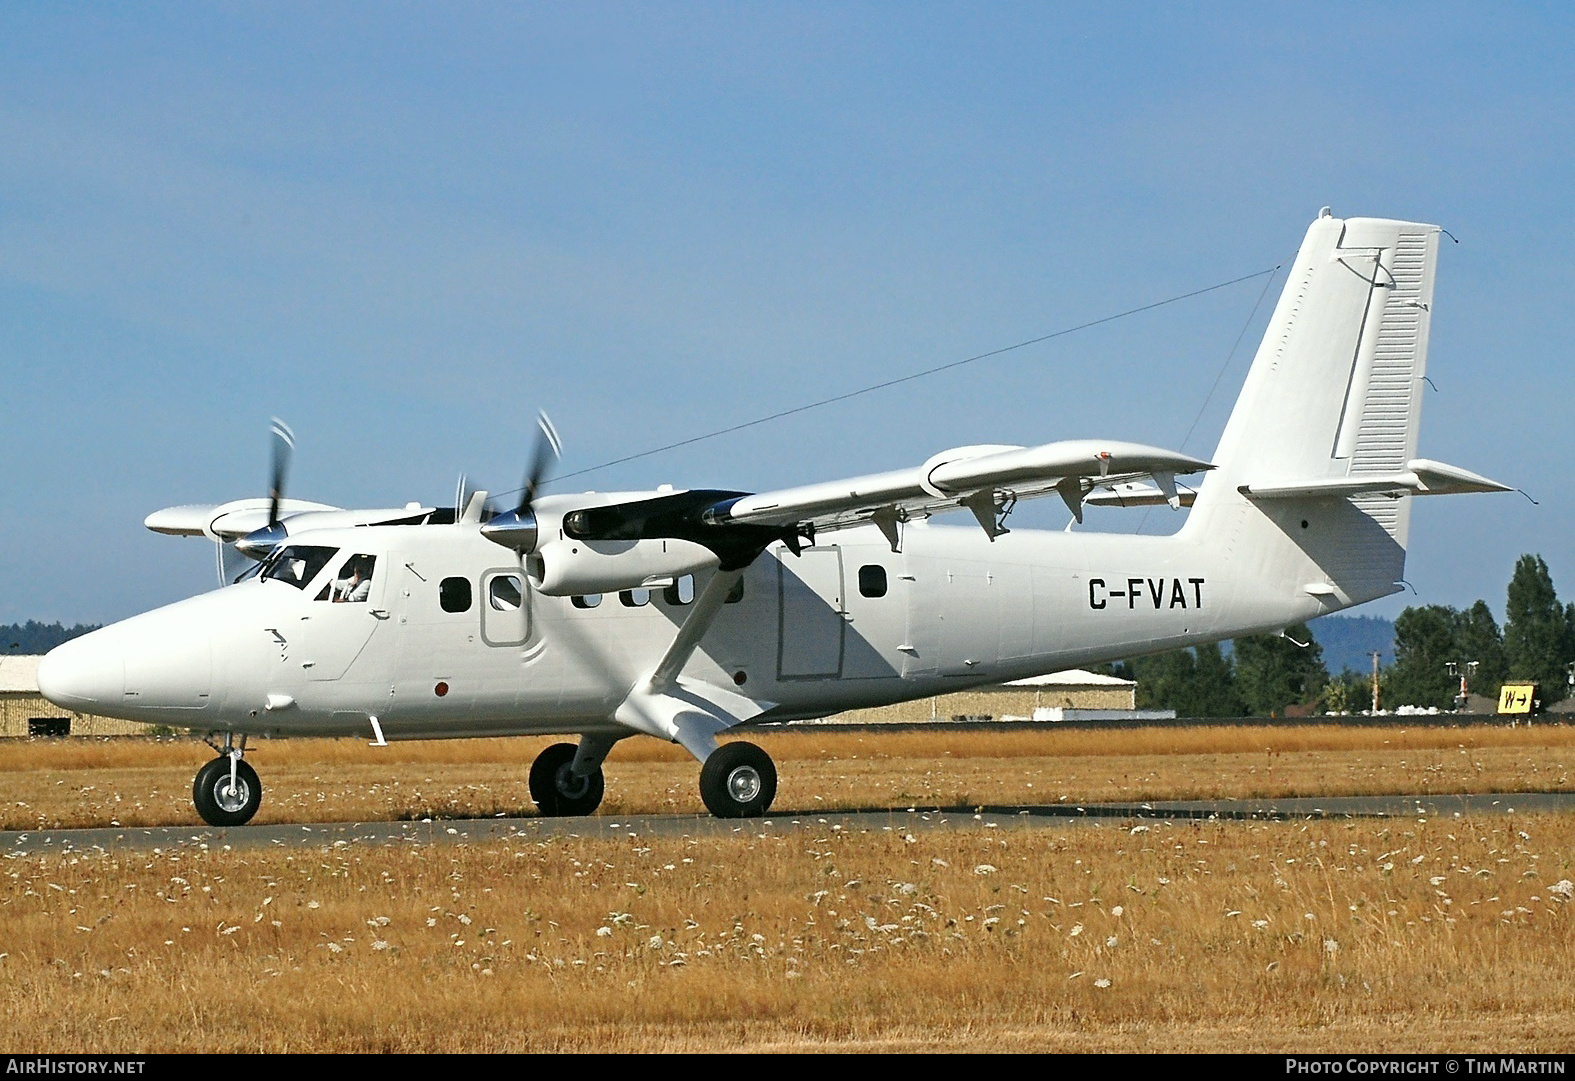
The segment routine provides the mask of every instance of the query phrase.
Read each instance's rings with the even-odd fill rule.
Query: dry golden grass
[[[780,764],[779,810],[802,811],[879,807],[1008,805],[1141,800],[1503,791],[1570,791],[1575,764],[1575,725],[1457,728],[1228,727],[1006,732],[750,733]],[[258,823],[532,814],[526,781],[530,763],[547,738],[412,742],[374,749],[357,740],[260,742],[248,754],[265,786]],[[106,740],[0,741],[0,829],[197,823],[190,799],[191,776],[212,753],[198,741]],[[605,814],[701,813],[695,762],[677,747],[646,738],[620,743],[608,760]]]
[[[1575,947],[1569,843],[1575,816],[1491,816],[1433,821],[1086,825],[1044,830],[932,830],[909,836],[823,829],[784,836],[522,841],[499,844],[13,856],[0,865],[0,1045],[13,1052],[300,1051],[1156,1050],[1564,1052],[1575,1035]]]

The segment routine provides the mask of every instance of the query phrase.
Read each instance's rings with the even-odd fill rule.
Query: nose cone
[[[40,662],[37,675],[40,692],[51,702],[63,708],[81,712],[105,712],[114,708],[121,702],[125,689],[123,653],[116,636],[97,631],[63,644],[50,651]]]

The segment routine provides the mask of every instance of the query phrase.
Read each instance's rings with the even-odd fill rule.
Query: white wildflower
[[[1549,892],[1561,896],[1567,901],[1575,897],[1575,883],[1568,879],[1564,879],[1548,888]]]
[[[371,947],[373,950],[380,951],[387,950],[390,946],[389,942],[385,940],[375,940],[371,943]]]
[[[1338,952],[1339,948],[1339,943],[1332,938],[1325,938],[1323,941],[1323,948],[1326,953],[1332,955]]]
[[[976,866],[973,870],[976,875],[988,875],[997,873],[997,867],[986,863],[982,863]]]
[[[1140,824],[1131,828],[1129,834],[1136,835],[1134,834],[1150,832],[1150,826]]]
[[[665,944],[660,934],[653,934],[649,939],[647,943],[648,948],[653,949],[659,949]]]
[[[1110,915],[1119,919],[1123,914],[1124,910],[1123,906],[1117,905],[1110,908]]]
[[[1118,940],[1117,936],[1111,936],[1106,939],[1105,945],[1108,948],[1114,949],[1118,944]]]
[[[937,857],[931,859],[932,866],[943,868],[949,867],[948,862],[943,859]]]
[[[1069,937],[1076,937],[1082,934],[1084,929],[1083,925],[1079,923],[1074,925],[1069,932]]]
[[[1111,987],[1111,980],[1107,978],[1101,978],[1095,980],[1093,985],[1097,988],[1104,989]]]

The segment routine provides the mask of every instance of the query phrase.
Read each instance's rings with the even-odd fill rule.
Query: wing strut
[[[775,705],[699,679],[680,679],[680,673],[722,610],[727,596],[744,574],[744,568],[718,571],[707,583],[675,637],[649,675],[638,680],[613,714],[613,720],[635,730],[680,744],[702,763],[716,748],[716,734],[759,715]]]
[[[742,577],[743,569],[731,570],[719,570],[709,581],[695,600],[694,606],[661,659],[645,683],[647,689],[660,693],[666,691],[673,683],[721,611],[727,595]]]

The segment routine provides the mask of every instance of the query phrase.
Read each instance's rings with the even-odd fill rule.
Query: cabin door
[[[843,655],[845,620],[841,551],[837,546],[804,549],[797,558],[785,550],[777,553],[778,565],[779,627],[778,678],[785,679],[834,678],[840,675]]]

